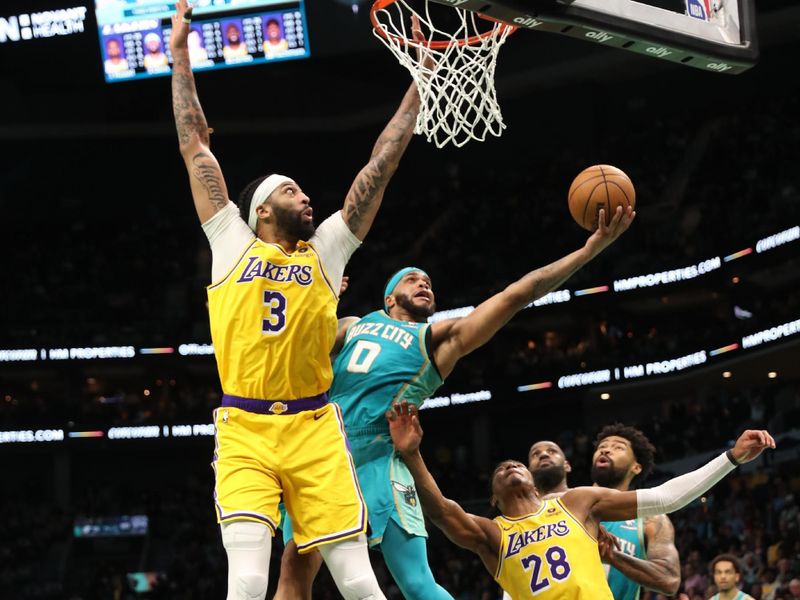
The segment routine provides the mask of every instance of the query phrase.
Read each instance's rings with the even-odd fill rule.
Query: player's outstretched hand
[[[411,19],[411,29],[413,42],[416,42],[417,54],[418,60],[426,70],[432,71],[436,64],[432,56],[431,50],[427,47],[426,40],[423,34],[418,16],[416,14],[412,14]]]
[[[630,206],[624,209],[619,205],[609,224],[606,226],[606,217],[604,208],[599,211],[599,223],[598,228],[590,237],[586,243],[587,248],[591,251],[593,257],[599,254],[629,228],[637,213]]]
[[[774,438],[765,430],[746,430],[740,436],[731,452],[735,460],[740,464],[752,461],[760,455],[763,450],[769,448],[774,449],[776,445]]]
[[[192,16],[192,7],[188,5],[187,0],[177,0],[176,7],[176,13],[171,17],[172,21],[172,31],[170,37],[170,47],[173,52],[177,49],[183,49],[188,48],[187,40],[190,29],[190,24]]]
[[[394,403],[391,410],[386,412],[386,417],[389,422],[390,433],[395,447],[401,454],[411,454],[418,450],[422,439],[423,433],[418,416],[418,410],[416,406],[405,401],[398,403]]]

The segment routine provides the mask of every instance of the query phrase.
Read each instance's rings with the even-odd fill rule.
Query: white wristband
[[[647,517],[674,512],[685,506],[708,490],[736,468],[725,453],[723,453],[699,469],[674,478],[655,488],[637,490],[637,512],[639,517]]]

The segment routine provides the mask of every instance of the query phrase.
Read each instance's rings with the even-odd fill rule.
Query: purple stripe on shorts
[[[305,411],[314,410],[324,407],[328,402],[328,398],[327,391],[315,396],[301,398],[290,400],[267,400],[241,397],[228,394],[223,394],[221,407],[235,407],[252,413],[263,414],[273,414],[277,415],[284,414],[290,415]]]
[[[271,519],[255,513],[245,512],[237,512],[226,515],[220,514],[220,521],[222,522],[227,521],[233,519],[240,519],[246,517],[255,519],[266,524],[271,528],[273,532],[277,529],[276,525],[273,523]]]
[[[362,505],[361,519],[360,517],[361,524],[357,527],[348,531],[317,539],[303,545],[297,545],[299,551],[310,546],[322,545],[323,544],[330,543],[339,539],[350,537],[360,534],[364,529],[364,509]]]

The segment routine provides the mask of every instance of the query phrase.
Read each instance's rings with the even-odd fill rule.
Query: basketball
[[[568,192],[568,204],[571,215],[580,226],[590,231],[594,231],[598,227],[599,211],[605,209],[606,224],[609,224],[618,206],[622,206],[624,210],[629,206],[635,208],[635,190],[630,178],[621,170],[611,165],[595,165],[584,169],[573,181]]]

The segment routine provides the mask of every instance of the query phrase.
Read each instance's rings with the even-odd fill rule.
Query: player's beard
[[[609,467],[600,468],[594,463],[591,469],[591,478],[594,483],[602,487],[611,488],[616,488],[619,484],[623,482],[627,474],[626,470],[616,468],[612,460],[609,457]]]
[[[433,303],[428,307],[419,306],[414,304],[412,298],[405,294],[399,293],[401,294],[395,294],[395,299],[398,305],[411,315],[416,322],[426,322],[428,318],[435,312],[436,308],[435,303]]]
[[[315,227],[313,221],[305,221],[303,215],[304,210],[300,212],[295,212],[291,209],[287,209],[277,206],[272,206],[273,212],[275,218],[275,222],[278,228],[290,237],[300,240],[306,241],[312,237],[315,232]]]
[[[538,491],[545,495],[549,493],[560,485],[566,479],[566,473],[564,464],[560,465],[551,464],[551,465],[539,468],[532,473],[535,485]]]

